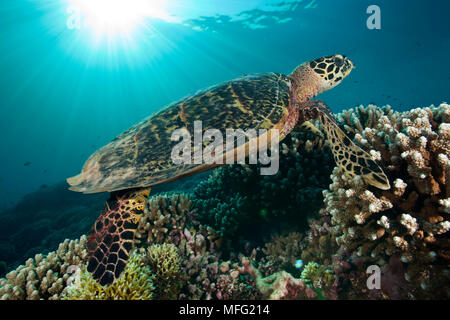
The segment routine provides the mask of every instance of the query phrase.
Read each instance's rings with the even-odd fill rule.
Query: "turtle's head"
[[[334,87],[340,83],[344,78],[348,76],[354,67],[354,65],[346,56],[337,54],[332,56],[324,57],[309,62],[309,67],[322,79],[321,83],[323,87],[323,91],[330,89]]]
[[[306,101],[321,93],[334,87],[340,83],[343,79],[349,75],[354,66],[354,65],[348,58],[343,55],[336,54],[336,55],[319,58],[301,65],[291,74],[291,78],[297,83],[296,96],[299,102]]]

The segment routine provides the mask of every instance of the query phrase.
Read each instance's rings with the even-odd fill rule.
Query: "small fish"
[[[28,161],[23,164],[25,166],[30,166],[31,164],[32,163]]]
[[[42,184],[40,187],[40,189],[44,189],[48,187],[47,186],[46,184]]]
[[[294,265],[296,269],[301,269],[303,266],[303,261],[299,259],[300,260],[296,260],[295,265]]]

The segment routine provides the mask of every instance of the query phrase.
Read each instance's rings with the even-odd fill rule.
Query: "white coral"
[[[402,214],[401,216],[400,223],[407,229],[409,234],[412,235],[418,230],[419,226],[417,222],[416,218],[415,218],[408,214]]]
[[[378,224],[386,229],[389,229],[390,227],[389,219],[385,216],[383,216],[377,221],[377,225]]]

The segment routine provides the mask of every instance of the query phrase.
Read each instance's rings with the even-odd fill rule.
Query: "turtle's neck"
[[[282,140],[289,132],[291,132],[296,125],[298,121],[299,117],[299,113],[300,105],[297,101],[294,96],[294,91],[291,90],[291,94],[287,117],[281,129],[280,136]],[[291,81],[291,87],[292,89],[294,85]]]
[[[292,89],[293,97],[297,103],[302,103],[308,101],[316,96],[321,92],[320,88],[319,81],[317,81],[317,76],[314,72],[308,65],[302,64],[295,69],[294,72],[289,75],[292,81]]]

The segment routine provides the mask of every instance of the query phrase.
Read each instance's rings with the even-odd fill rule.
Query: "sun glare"
[[[128,33],[132,31],[138,26],[147,18],[158,18],[166,20],[171,20],[164,11],[164,0],[70,0],[74,10],[80,14],[84,26],[91,28],[97,33],[101,34],[106,33]]]

